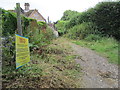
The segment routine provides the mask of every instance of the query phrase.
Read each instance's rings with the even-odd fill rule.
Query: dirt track
[[[113,64],[108,63],[107,59],[99,55],[95,52],[87,48],[82,47],[74,44],[72,43],[68,44],[71,46],[74,52],[74,54],[78,55],[80,57],[76,57],[76,59],[75,59],[78,64],[80,64],[80,65],[82,69],[83,75],[81,79],[82,79],[82,87],[85,88],[118,88],[118,66]]]

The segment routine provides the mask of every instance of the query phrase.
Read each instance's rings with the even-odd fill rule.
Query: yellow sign
[[[21,36],[16,34],[16,69],[20,68],[21,67],[29,62],[30,62],[30,53],[28,43],[29,45],[28,38]]]

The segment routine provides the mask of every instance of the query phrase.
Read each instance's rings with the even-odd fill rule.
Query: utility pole
[[[18,34],[22,36],[22,31],[21,18],[20,14],[21,12],[20,3],[16,3],[16,7],[17,19],[17,26]]]
[[[48,17],[48,25],[49,23],[49,15]]]

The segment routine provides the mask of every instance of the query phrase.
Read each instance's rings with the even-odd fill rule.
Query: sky
[[[29,3],[30,5],[30,9],[36,9],[41,13],[43,17],[47,20],[48,16],[49,16],[50,21],[53,22],[54,22],[61,19],[61,17],[62,17],[65,10],[72,10],[80,12],[82,12],[88,9],[89,8],[94,7],[97,3],[103,1],[107,1],[105,0],[1,0],[0,3],[0,7],[7,10],[14,9],[16,7],[16,3],[20,3],[20,5],[24,10],[24,3]]]

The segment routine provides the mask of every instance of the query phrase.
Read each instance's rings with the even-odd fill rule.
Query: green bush
[[[98,4],[97,4],[94,9],[95,9],[95,13],[93,17],[93,19],[96,24],[99,28],[99,32],[100,31],[104,34],[111,36],[113,36],[117,39],[120,39],[119,37],[120,33],[120,26],[119,22],[120,24],[120,19],[117,18],[120,18],[120,14],[119,16],[120,12],[120,2],[102,2]]]
[[[97,41],[101,39],[102,37],[99,35],[91,34],[87,36],[86,36],[85,40],[88,41]]]
[[[65,30],[65,26],[67,22],[68,21],[63,21],[61,20],[56,22],[58,23],[54,26],[57,28],[59,35],[60,36],[61,36],[67,32],[66,28]]]
[[[17,17],[16,13],[11,12],[0,8],[0,9],[2,12],[2,28],[3,28],[2,32],[2,36],[5,37],[10,35],[14,35],[17,29]],[[23,34],[24,35],[28,33],[27,28],[29,26],[30,22],[34,21],[34,19],[28,18],[22,15],[21,16],[21,20],[22,24]]]
[[[66,29],[68,29],[72,28],[77,25],[81,24],[85,22],[91,22],[95,23],[98,29],[101,33],[102,34],[108,36],[112,36],[116,38],[118,40],[120,40],[120,36],[119,38],[120,32],[120,19],[117,18],[120,18],[120,2],[100,2],[102,3],[98,3],[94,8],[91,8],[84,12],[78,14],[70,19],[70,21],[66,24],[65,28],[66,26]]]
[[[26,30],[30,23],[30,20],[26,17],[22,16],[22,20],[23,30]]]
[[[66,10],[63,14],[62,18],[61,19],[61,20],[66,21],[68,21],[72,18],[78,14],[79,14],[79,12],[70,10]]]
[[[68,29],[74,27],[76,25],[83,24],[81,23],[88,22],[93,22],[94,24],[93,16],[94,18],[95,12],[96,12],[94,8],[92,8],[88,9],[88,10],[81,13],[76,14],[75,16],[71,18],[69,22],[66,24],[66,28]]]
[[[96,25],[94,23],[90,22],[87,22],[83,23],[79,25],[77,25],[69,29],[69,33],[67,35],[69,38],[74,39],[83,39],[89,35],[90,34],[100,34],[100,33],[97,29]]]
[[[9,37],[2,38],[2,45],[3,43],[2,48],[2,68],[3,66],[2,70],[3,74],[7,73],[7,71],[8,71],[6,67],[10,66],[9,67],[9,71],[11,71],[14,66],[14,70],[15,68],[15,37],[11,36],[7,36]]]
[[[46,32],[44,32],[41,30],[40,29],[40,33],[38,29],[34,30],[34,32],[32,32],[32,36],[28,36],[30,39],[30,48],[33,49],[34,47],[38,48],[42,48],[42,47],[47,45],[51,43],[50,42],[53,38],[53,33],[51,29],[49,27],[48,29],[47,27]]]
[[[38,24],[40,28],[44,27],[48,27],[47,26],[46,22],[40,21],[36,23]]]
[[[15,13],[7,12],[9,11],[2,10],[2,29],[3,27],[2,35],[5,36],[13,35],[14,34],[16,29],[17,29],[17,21]]]

